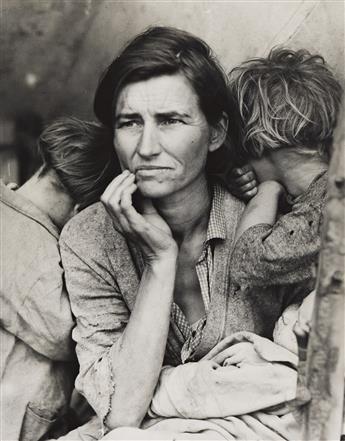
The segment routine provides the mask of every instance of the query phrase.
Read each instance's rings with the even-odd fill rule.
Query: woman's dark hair
[[[200,107],[210,125],[215,126],[220,120],[224,113],[230,118],[231,109],[226,76],[209,46],[202,40],[185,31],[169,27],[151,27],[133,39],[112,62],[101,78],[94,98],[94,110],[97,117],[102,123],[113,130],[117,100],[121,91],[126,85],[162,75],[182,74],[190,83],[198,97]],[[209,154],[208,167],[212,163],[212,169],[221,168],[218,158],[223,155],[218,151],[216,160],[211,158],[215,154]],[[221,149],[226,153],[226,143]]]
[[[100,80],[95,96],[94,107],[95,114],[102,123],[111,128],[113,127],[115,107],[119,94],[125,85],[161,75],[181,73],[188,79],[199,99],[200,106],[209,124],[214,125],[220,120],[223,112],[229,114],[229,106],[227,82],[226,76],[208,45],[202,40],[184,31],[168,27],[151,27],[143,33],[135,37],[112,62]]]
[[[56,120],[44,130],[38,140],[38,148],[43,161],[43,166],[38,174],[40,178],[51,170],[55,172],[63,188],[82,209],[98,200],[108,184],[121,171],[113,147],[111,131],[106,127],[98,123],[82,121],[76,118],[70,117]]]

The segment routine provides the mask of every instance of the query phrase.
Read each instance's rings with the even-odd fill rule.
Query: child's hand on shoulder
[[[247,202],[254,196],[257,194],[257,181],[255,173],[253,168],[248,164],[241,167],[234,168],[226,175],[226,184],[230,192],[237,197],[242,200]]]

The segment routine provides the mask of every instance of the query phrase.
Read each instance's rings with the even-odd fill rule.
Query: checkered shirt
[[[196,265],[196,271],[200,286],[201,292],[206,314],[196,322],[191,325],[187,320],[184,314],[177,304],[173,302],[171,313],[171,325],[173,330],[181,345],[181,359],[183,363],[187,362],[190,356],[194,353],[202,338],[203,329],[206,323],[207,315],[211,299],[213,267],[213,243],[215,239],[226,239],[226,231],[225,220],[222,208],[224,194],[224,190],[219,185],[214,185],[212,203],[206,238],[201,254]]]

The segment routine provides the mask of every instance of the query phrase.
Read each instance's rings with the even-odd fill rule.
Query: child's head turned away
[[[280,149],[289,149],[311,157],[317,156],[328,163],[329,158],[333,132],[336,122],[343,89],[321,56],[311,54],[305,50],[296,51],[282,48],[273,48],[266,58],[255,58],[244,63],[230,72],[230,87],[235,107],[234,123],[232,128],[234,140],[234,153],[238,161],[244,163],[255,159],[259,159],[273,151]]]

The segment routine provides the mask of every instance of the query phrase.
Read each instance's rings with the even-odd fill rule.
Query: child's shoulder
[[[311,183],[308,188],[307,193],[310,198],[316,199],[320,199],[320,200],[325,198],[327,192],[328,176],[328,171],[326,170],[318,175]]]
[[[303,206],[309,207],[312,209],[317,205],[323,206],[326,198],[327,193],[328,177],[328,172],[324,171],[315,177],[311,183],[306,191],[302,194],[295,198],[288,198],[288,202],[295,208]]]

